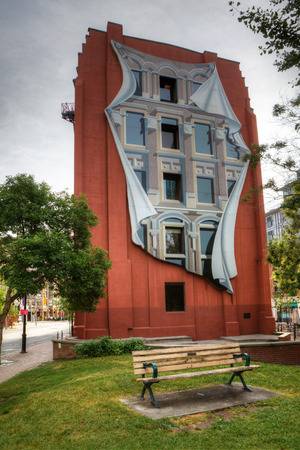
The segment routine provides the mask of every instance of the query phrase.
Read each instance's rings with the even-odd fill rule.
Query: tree
[[[84,197],[71,196],[64,192],[58,194],[52,193],[47,183],[37,183],[32,176],[22,174],[12,177],[7,177],[5,182],[0,187],[0,277],[7,288],[4,301],[0,313],[0,353],[4,323],[6,317],[13,302],[17,299],[21,299],[28,294],[36,294],[49,282],[66,301],[72,311],[94,311],[99,299],[105,295],[106,274],[110,266],[110,262],[105,251],[91,245],[91,228],[97,224],[97,218],[89,208]]]
[[[292,69],[296,69],[296,77],[294,81],[294,87],[300,85],[300,4],[299,0],[269,0],[270,8],[257,7],[253,6],[243,9],[240,2],[233,1],[229,1],[230,11],[238,14],[238,21],[242,23],[256,34],[261,35],[265,41],[264,45],[259,46],[261,54],[275,54],[275,59],[274,64],[279,71],[286,71]],[[297,172],[299,169],[299,151],[300,113],[299,109],[300,105],[300,94],[295,97],[280,104],[273,105],[273,115],[280,120],[280,125],[289,125],[292,130],[292,134],[289,139],[284,139],[269,145],[254,146],[253,153],[250,157],[250,161],[255,164],[262,159],[264,159],[290,172]],[[277,191],[281,188],[276,183],[273,179],[268,182],[266,187],[270,187]]]
[[[296,77],[292,87],[300,86],[300,0],[269,0],[270,8],[265,8],[252,6],[243,10],[240,2],[228,1],[232,12],[238,13],[238,20],[255,33],[260,35],[265,39],[265,44],[259,47],[261,54],[275,54],[274,64],[279,71],[296,70]],[[287,218],[288,225],[282,238],[272,241],[269,245],[268,261],[273,265],[273,277],[275,293],[275,297],[283,299],[297,295],[300,286],[300,180],[298,177],[289,183],[292,189],[292,194],[286,197],[282,205],[282,210]],[[285,170],[289,177],[294,173],[299,174],[299,166],[300,98],[298,93],[294,98],[287,100],[281,104],[275,104],[273,108],[273,116],[279,119],[281,125],[288,125],[291,131],[288,138],[277,141],[269,145],[255,145],[249,158],[253,166],[263,159]],[[277,192],[282,189],[275,180],[271,178],[265,186]]]
[[[295,81],[297,87],[300,83],[299,71],[300,69],[300,24],[299,20],[300,14],[300,4],[299,0],[269,0],[270,8],[265,9],[262,7],[251,6],[245,10],[240,9],[241,2],[229,1],[230,11],[238,13],[238,21],[242,23],[256,34],[261,35],[265,40],[265,46],[258,46],[262,54],[275,54],[275,65],[279,71],[285,71],[294,68],[298,71]]]

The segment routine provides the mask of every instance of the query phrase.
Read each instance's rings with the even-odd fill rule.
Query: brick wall
[[[241,344],[241,349],[242,351],[250,354],[252,360],[263,362],[293,365],[300,365],[300,340],[295,342],[284,342],[261,343]]]

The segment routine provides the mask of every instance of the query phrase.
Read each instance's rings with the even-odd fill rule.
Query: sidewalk
[[[52,361],[53,357],[52,345],[52,341],[48,341],[46,342],[29,347],[27,353],[23,354],[19,352],[6,355],[4,355],[2,361],[8,360],[13,363],[6,365],[0,365],[0,383],[1,383],[24,371],[29,370],[40,365],[41,364],[48,361]]]

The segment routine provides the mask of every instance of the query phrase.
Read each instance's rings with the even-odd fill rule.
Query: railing
[[[68,121],[72,123],[74,123],[75,119],[75,107],[74,103],[62,103],[61,106],[61,114],[63,119]]]

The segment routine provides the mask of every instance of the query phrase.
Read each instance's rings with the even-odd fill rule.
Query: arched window
[[[162,229],[163,247],[164,249],[163,254],[163,258],[167,261],[180,266],[185,266],[186,258],[186,246],[185,227],[185,223],[181,220],[175,217],[168,217],[162,224]]]
[[[215,220],[206,220],[200,223],[200,246],[201,262],[202,274],[212,279],[211,267],[211,263],[213,246],[216,232],[218,224]]]

